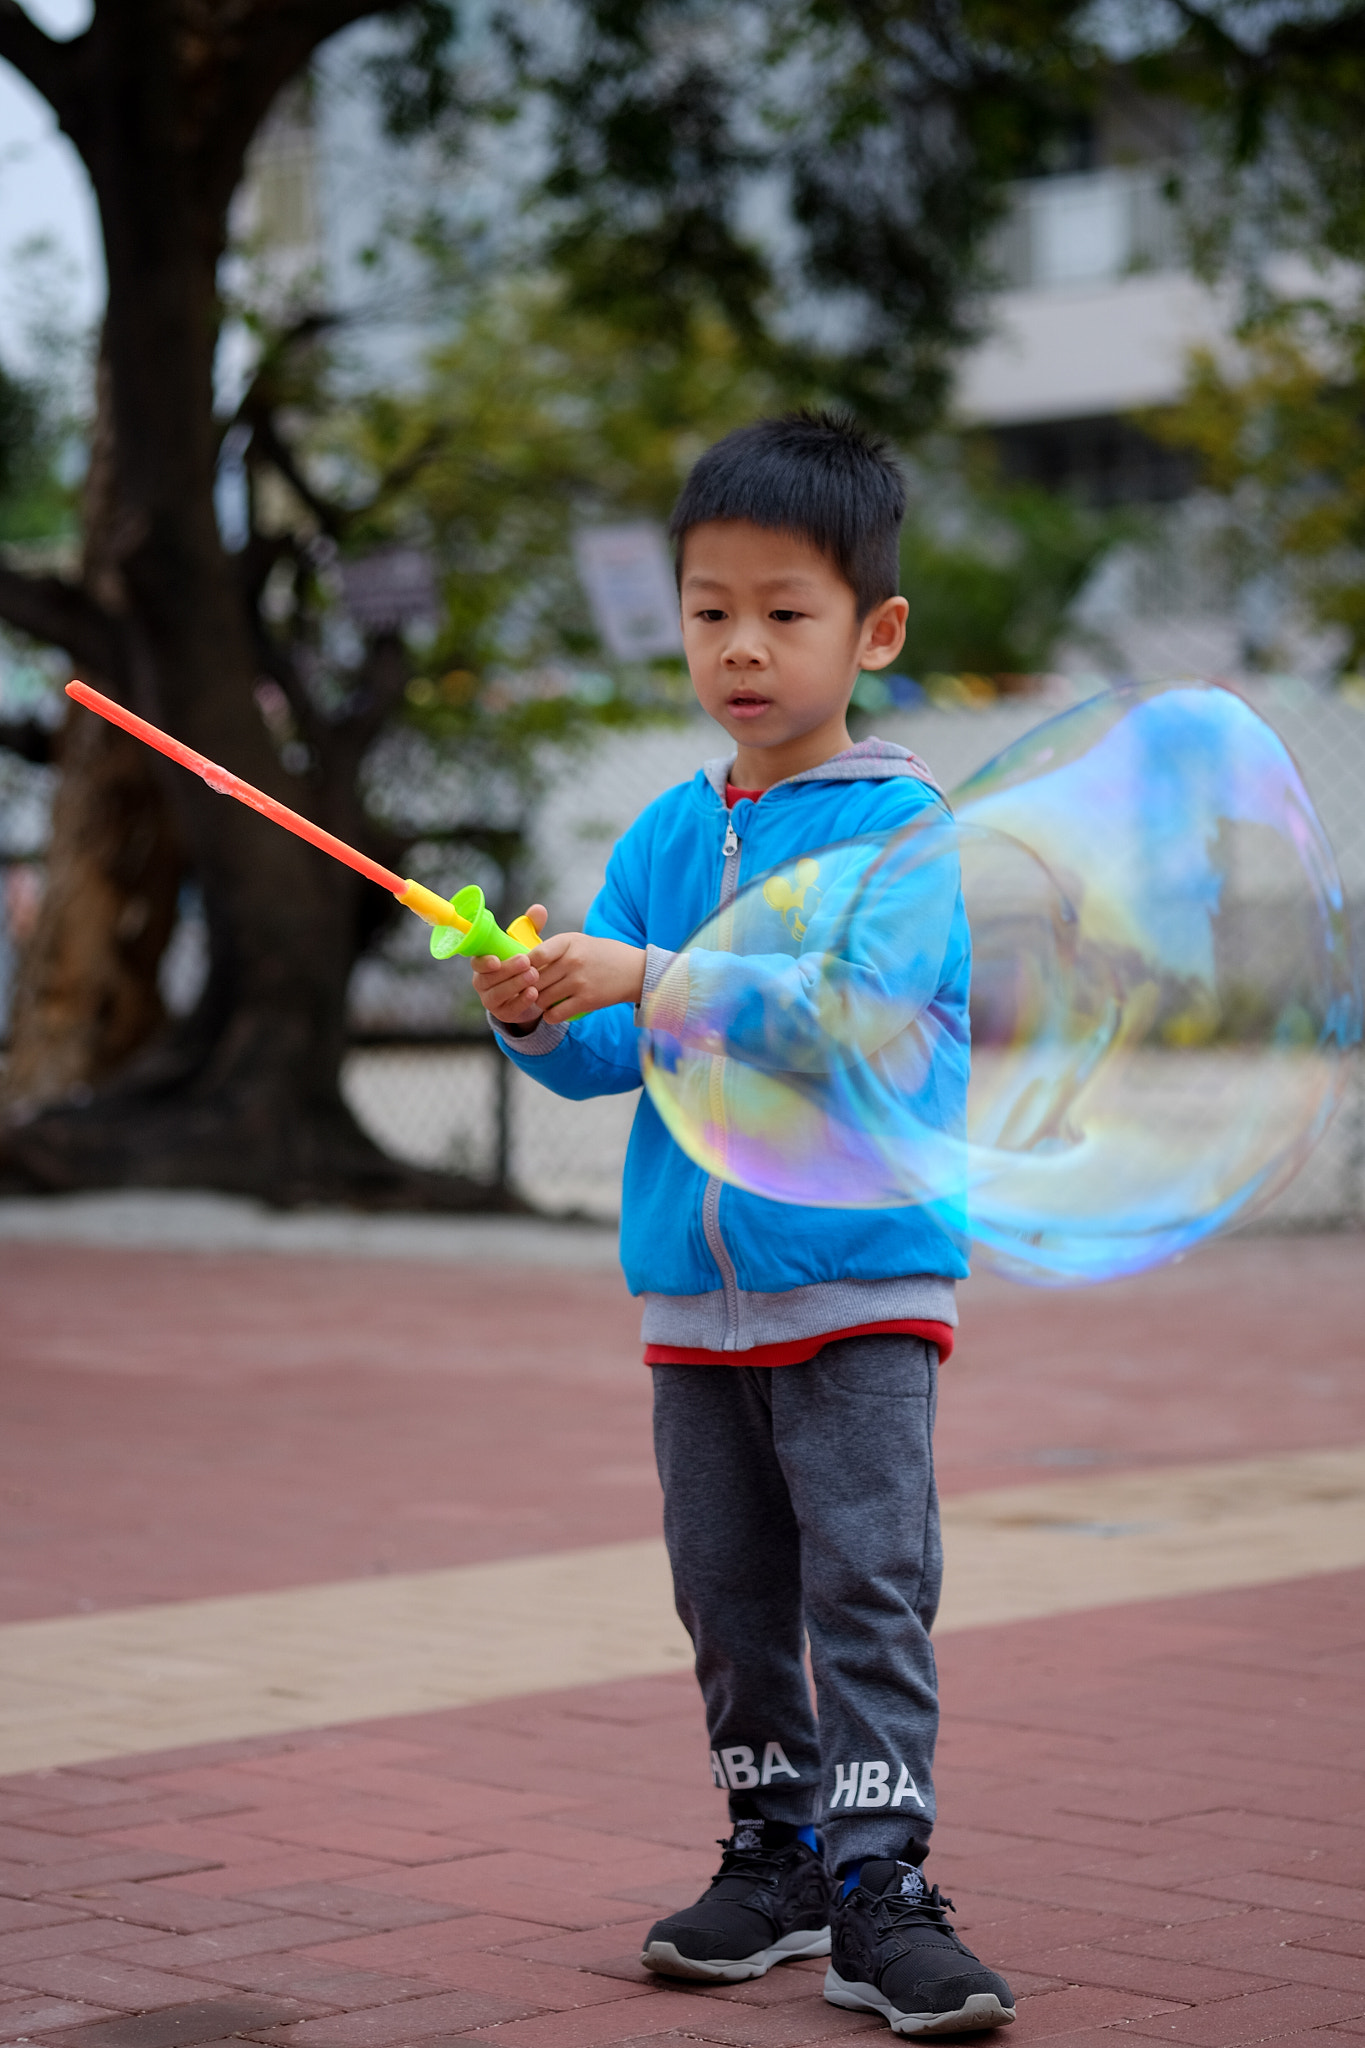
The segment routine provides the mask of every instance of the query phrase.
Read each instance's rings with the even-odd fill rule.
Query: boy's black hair
[[[695,464],[676,503],[669,526],[679,578],[684,540],[692,527],[715,520],[740,520],[797,536],[827,556],[854,592],[859,619],[899,589],[899,529],[906,510],[906,483],[885,442],[863,430],[848,414],[803,409],[736,429],[708,449]]]

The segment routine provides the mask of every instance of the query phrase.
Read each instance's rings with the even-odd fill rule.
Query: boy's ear
[[[898,595],[885,600],[871,611],[863,622],[860,646],[860,665],[862,669],[875,670],[888,666],[901,651],[905,643],[909,601]]]

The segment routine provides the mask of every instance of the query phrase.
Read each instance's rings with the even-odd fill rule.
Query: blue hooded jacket
[[[961,1242],[925,1208],[816,1208],[778,1202],[717,1181],[682,1153],[647,1095],[637,1109],[625,1164],[620,1247],[630,1292],[646,1297],[645,1340],[730,1351],[880,1320],[924,1318],[954,1325],[953,1279],[968,1272]],[[930,810],[947,815],[946,803],[921,762],[904,748],[871,739],[727,812],[723,794],[730,763],[716,760],[650,804],[613,849],[602,889],[585,919],[585,931],[648,949],[647,994],[699,925],[752,880],[799,857],[854,837],[894,834]],[[525,1038],[498,1037],[508,1058],[554,1092],[575,1100],[642,1087],[635,1012],[623,1003],[566,1025],[542,1023]],[[937,1040],[934,1085],[950,1126],[966,1115],[970,943],[961,897],[932,942],[939,957],[914,963],[948,1029]]]

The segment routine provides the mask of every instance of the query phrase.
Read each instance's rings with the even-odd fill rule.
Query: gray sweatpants
[[[942,1554],[932,1452],[938,1351],[917,1338],[886,1333],[829,1343],[808,1363],[777,1368],[665,1365],[653,1367],[655,1436],[677,1610],[694,1643],[717,1783],[729,1790],[731,1813],[820,1826],[831,1865],[899,1852],[911,1837],[924,1849],[934,1818],[932,1768],[938,1720],[936,1668],[929,1634],[941,1594]],[[802,1653],[808,1637],[819,1717],[813,1711]]]

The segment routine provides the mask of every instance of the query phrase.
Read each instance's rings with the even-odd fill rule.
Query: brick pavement
[[[704,1782],[702,1725],[690,1681],[663,1677],[524,1701],[8,1779],[0,1788],[0,2038],[73,2048],[178,2048],[233,2036],[289,2048],[395,2048],[460,2040],[510,2048],[688,2041],[762,2048],[888,2035],[879,2023],[824,2006],[818,1965],[790,1965],[755,1985],[697,1990],[660,1985],[635,1960],[649,1919],[693,1896],[708,1872],[722,1801]],[[1021,2005],[1013,2041],[1084,2048],[1122,2036],[1208,2046],[1365,2039],[1365,1572],[954,1635],[941,1648],[945,1717],[934,1875],[957,1898],[967,1939],[1009,1973]]]
[[[650,1441],[648,1376],[639,1363],[638,1312],[615,1275],[319,1257],[176,1254],[0,1244],[4,1426],[0,1431],[0,1621],[447,1566],[658,1534],[659,1508]],[[978,1280],[964,1292],[960,1346],[944,1376],[938,1433],[939,1482],[947,1494],[1055,1475],[1365,1442],[1365,1375],[1360,1368],[1361,1240],[1343,1238],[1226,1242],[1166,1271],[1076,1294],[1046,1294]]]
[[[566,2048],[694,2040],[747,2048],[889,2035],[879,2023],[824,2007],[816,1965],[790,1965],[756,1985],[694,1992],[648,1981],[634,1959],[643,1927],[699,1888],[723,1823],[690,1681],[666,1678],[0,1780],[0,2039],[97,2048],[184,2048],[242,2037],[283,2048],[400,2048],[459,2040]],[[659,1507],[648,1469],[647,1381],[637,1362],[632,1309],[605,1276],[519,1273],[482,1307],[466,1272],[343,1261],[4,1248],[0,1515],[9,1535],[0,1620],[502,1557],[655,1533]],[[967,1938],[1010,1973],[1022,2001],[1015,2042],[1281,2043],[1365,2039],[1365,1572],[967,1631],[942,1642],[945,1723],[934,1875],[957,1897]],[[947,1488],[1365,1440],[1358,1240],[1227,1244],[1172,1272],[1074,1297],[974,1288],[944,1403],[941,1456]]]

